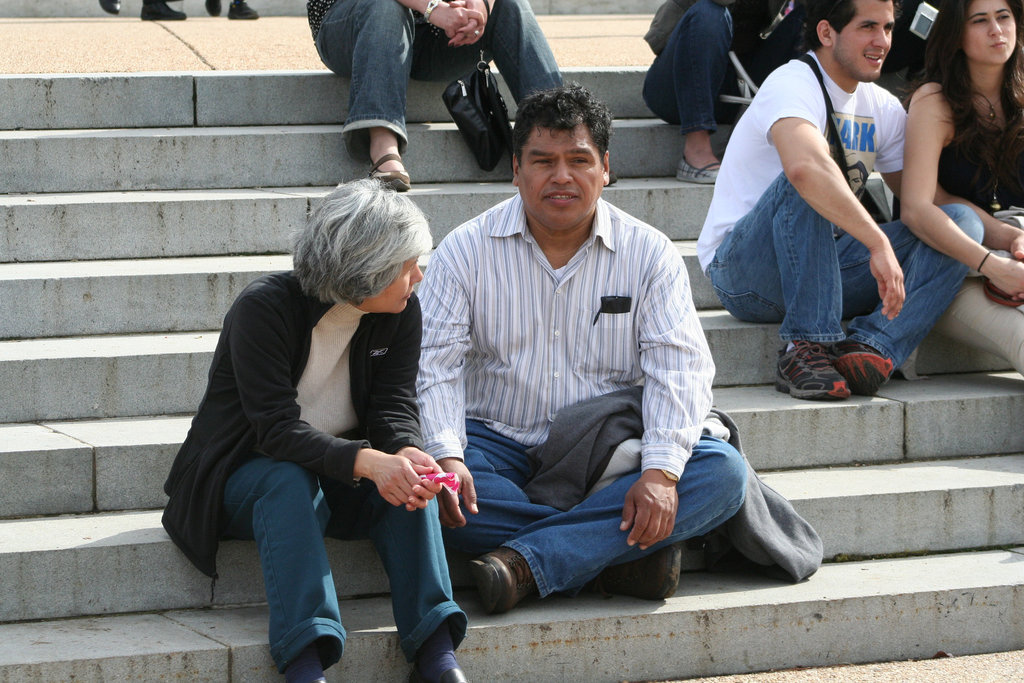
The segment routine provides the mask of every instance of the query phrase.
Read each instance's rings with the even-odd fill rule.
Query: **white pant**
[[[935,325],[935,330],[955,340],[1003,358],[1012,364],[1017,371],[1024,374],[1024,313],[1016,308],[995,303],[985,298],[981,277],[967,277],[948,309]]]

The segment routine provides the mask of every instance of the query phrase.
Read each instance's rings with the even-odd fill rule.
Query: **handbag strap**
[[[822,74],[817,63],[810,54],[804,53],[798,60],[807,64],[815,75],[821,88],[826,108],[829,133],[828,143],[832,157],[843,173],[848,185],[850,184],[849,171],[846,156],[841,144],[841,140],[836,126],[833,106],[825,86]]]

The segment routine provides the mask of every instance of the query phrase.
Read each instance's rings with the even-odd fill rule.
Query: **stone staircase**
[[[337,121],[345,116],[344,83],[323,72],[201,73],[0,78],[0,268],[0,682],[149,680],[278,681],[266,645],[266,612],[257,558],[251,542],[223,543],[215,588],[172,545],[159,525],[163,480],[199,399],[223,314],[242,287],[259,274],[288,268],[287,235],[334,183],[366,173],[344,153]],[[688,573],[665,604],[590,595],[528,602],[507,615],[483,616],[460,564],[452,571],[472,627],[458,657],[472,680],[601,681],[666,679],[791,667],[999,651],[1024,647],[1024,380],[997,361],[932,335],[922,347],[917,368],[928,380],[889,382],[876,397],[831,404],[795,401],[770,387],[777,340],[775,326],[739,323],[722,311],[695,260],[695,243],[712,191],[671,178],[682,147],[676,130],[651,118],[638,97],[643,69],[567,69],[609,104],[617,117],[610,158],[620,180],[604,196],[674,238],[691,274],[694,296],[718,366],[716,404],[737,419],[751,463],[820,531],[829,561],[812,579],[795,586],[755,577]],[[411,195],[429,216],[436,238],[513,192],[507,168],[481,174],[441,108],[437,86],[414,84],[409,96]],[[329,671],[329,681],[404,680],[407,672],[392,624],[386,580],[370,544],[328,541],[349,639],[344,661]]]

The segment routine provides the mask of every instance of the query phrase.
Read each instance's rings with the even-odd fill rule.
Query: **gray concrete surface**
[[[366,163],[352,159],[345,151],[340,126],[295,126],[117,129],[70,131],[0,131],[0,157],[7,169],[0,190],[11,193],[181,189],[238,188],[296,185],[328,185],[366,175]],[[415,169],[419,183],[505,181],[511,178],[511,166],[501,165],[491,172],[481,172],[454,123],[408,125],[409,146],[403,160]],[[621,177],[674,176],[682,139],[672,127],[652,119],[617,120],[609,149]]]
[[[867,652],[909,652],[914,657],[930,657],[939,651],[970,653],[1006,649],[1021,641],[1019,629],[1005,629],[1005,612],[1022,601],[1019,579],[1024,557],[1020,552],[994,552],[836,564],[823,567],[813,580],[790,587],[770,580],[699,574],[688,576],[677,595],[660,605],[623,598],[606,599],[593,595],[526,602],[508,615],[482,616],[471,600],[465,600],[471,619],[470,633],[460,649],[460,663],[474,680],[514,681],[526,669],[536,681],[589,681],[658,680],[780,668],[795,660],[818,666],[863,662]],[[265,610],[253,608],[175,612],[150,616],[186,626],[198,653],[209,653],[211,641],[236,662],[235,680],[276,681],[264,642]],[[350,656],[328,674],[329,680],[401,680],[407,669],[399,654],[386,597],[343,602],[342,608],[352,644],[361,643],[360,656]],[[0,625],[0,672],[13,681],[31,680],[21,662],[30,657],[37,667],[54,666],[65,659],[52,639],[39,637],[53,623]],[[125,638],[126,617],[112,617],[110,631],[101,626],[108,621],[92,619],[62,621],[59,626],[88,641],[88,658],[67,666],[86,670],[96,659],[118,664],[135,639]],[[226,680],[223,659],[210,661],[220,680]],[[618,647],[588,648],[595,639]],[[572,657],[570,651],[587,650],[588,657]],[[639,607],[646,607],[644,619],[635,617]],[[139,667],[149,664],[140,656]]]
[[[873,556],[911,551],[944,551],[1024,542],[1024,511],[1019,503],[1024,484],[1024,455],[1008,455],[995,457],[853,468],[809,469],[761,475],[765,482],[793,502],[794,508],[822,534],[826,556]],[[0,589],[0,622],[205,606],[210,594],[207,579],[194,570],[172,544],[160,525],[160,510],[0,521],[0,573],[7,578]],[[387,592],[387,582],[370,544],[331,542],[329,546],[340,596],[353,596]],[[215,604],[252,603],[265,600],[253,543],[224,543],[219,561],[224,579],[217,584]],[[153,582],[152,567],[161,567],[161,581]],[[166,462],[150,468],[152,473],[166,471]],[[684,591],[694,576],[687,575],[680,590]],[[144,460],[134,466],[146,468]]]
[[[288,249],[290,231],[304,222],[308,207],[332,189],[325,187],[255,189],[27,194],[0,195],[0,263],[77,260],[201,256],[237,253],[282,253]],[[714,188],[677,182],[672,178],[628,178],[605,190],[604,196],[626,211],[643,217],[675,240],[694,240],[698,233]],[[478,183],[419,184],[408,194],[427,215],[436,244],[451,229],[516,192],[511,183],[482,184]]]

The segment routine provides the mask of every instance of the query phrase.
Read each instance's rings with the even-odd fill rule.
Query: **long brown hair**
[[[1024,18],[1024,0],[1005,0],[1016,24],[1016,43],[1012,55],[1005,65],[1000,97],[1005,118],[1005,126],[1001,129],[980,116],[975,107],[975,95],[962,46],[967,16],[972,0],[943,0],[925,47],[925,80],[939,83],[952,110],[954,131],[953,145],[970,161],[991,169],[992,175],[984,191],[993,191],[996,183],[1020,191],[1024,190],[1020,176],[1020,160],[1024,152]]]

